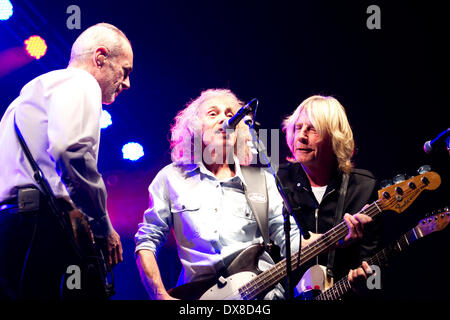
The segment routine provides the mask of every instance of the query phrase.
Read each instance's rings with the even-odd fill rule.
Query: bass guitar
[[[396,241],[367,260],[369,265],[385,266],[390,258],[391,258],[403,251],[414,242],[434,232],[440,231],[447,227],[450,222],[450,208],[445,208],[438,211],[439,212],[422,220],[413,228],[404,234]],[[334,285],[329,286],[329,281],[313,281],[310,285],[313,291],[317,291],[313,288],[318,288],[323,291],[310,300],[337,300],[342,299],[345,294],[351,290],[351,286],[346,276],[337,281]],[[308,271],[304,274],[313,275],[310,279],[326,279],[326,267],[317,265],[307,270]],[[305,282],[310,282],[312,281],[306,280]],[[304,279],[302,278],[301,283]],[[322,274],[315,273],[317,272]]]
[[[258,258],[264,251],[263,246],[257,244],[249,247],[242,251],[224,271],[217,277],[188,283],[169,290],[169,294],[176,298],[190,300],[248,300],[257,299],[272,288],[286,276],[286,259],[282,260],[270,268],[264,271],[258,270]],[[411,205],[423,190],[433,190],[439,187],[441,179],[437,173],[429,171],[420,174],[409,179],[384,188],[378,191],[378,199],[364,209],[358,212],[373,218],[383,211],[390,210],[400,213]],[[298,251],[292,255],[291,260],[292,271],[296,269],[317,255],[332,247],[348,233],[346,222],[342,222],[325,233],[320,238],[301,248],[301,255]]]

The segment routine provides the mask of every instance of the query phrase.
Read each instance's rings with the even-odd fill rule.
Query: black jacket
[[[337,171],[327,188],[322,201],[318,204],[312,190],[308,179],[301,165],[297,163],[282,164],[277,172],[282,185],[287,189],[287,195],[290,200],[294,217],[297,222],[302,218],[304,228],[311,232],[318,233],[324,233],[334,227],[334,219],[339,195],[339,191],[342,180],[342,173]],[[380,246],[381,232],[381,219],[375,219],[375,221],[365,227],[364,238],[360,241],[346,248],[336,249],[333,271],[335,281],[348,274],[348,270],[358,267],[364,259],[369,257],[376,253]],[[368,170],[353,169],[349,176],[347,194],[344,203],[344,209],[343,214],[347,213],[354,214],[360,211],[365,204],[370,204],[376,200],[378,187],[374,177]],[[327,266],[328,251],[319,255],[319,264]],[[316,258],[313,258],[300,269],[301,274],[312,265],[316,263]],[[316,229],[315,208],[318,208],[317,231]],[[341,217],[338,223],[342,221]]]

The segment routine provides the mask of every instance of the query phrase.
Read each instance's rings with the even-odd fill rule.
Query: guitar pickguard
[[[260,244],[256,244],[248,247],[238,254],[224,271],[220,273],[223,276],[188,283],[171,289],[168,293],[173,297],[185,300],[226,300],[241,299],[241,296],[237,292],[240,287],[248,282],[262,272],[258,266],[261,256],[264,255],[264,260],[269,260],[266,264],[270,264],[270,258],[264,251],[264,246]]]
[[[221,278],[218,283],[206,291],[200,298],[200,300],[243,300],[239,292],[239,288],[244,284],[250,281],[257,276],[255,273],[248,271],[243,271],[245,272],[240,272],[226,278]],[[220,283],[221,280],[224,283]]]
[[[311,300],[309,292],[313,292],[315,293],[310,295],[313,297],[330,288],[333,286],[333,278],[328,276],[326,271],[326,267],[321,265],[314,265],[306,271],[299,282],[296,287],[296,299],[305,300]]]

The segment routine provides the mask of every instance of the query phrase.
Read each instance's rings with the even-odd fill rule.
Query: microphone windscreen
[[[425,152],[426,153],[430,153],[432,150],[431,141],[426,141],[423,147],[423,148]]]

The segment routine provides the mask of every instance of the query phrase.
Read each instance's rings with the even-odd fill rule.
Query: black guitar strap
[[[343,216],[344,207],[344,203],[348,187],[349,175],[345,173],[344,173],[342,177],[342,181],[339,192],[339,197],[336,209],[333,226],[336,226],[342,218]],[[333,272],[332,270],[334,265],[335,251],[336,250],[330,250],[328,254],[327,270],[327,274],[329,277],[333,277]]]
[[[34,172],[33,177],[40,187],[43,194],[50,208],[55,216],[56,216],[61,228],[69,235],[71,239],[71,243],[75,244],[74,243],[73,233],[69,231],[73,229],[67,225],[70,223],[67,219],[69,217],[63,217],[62,213],[63,211],[59,205],[57,200],[49,184],[42,171],[34,159],[28,147],[20,130],[17,125],[16,120],[16,116],[14,113],[14,125],[16,134],[18,138],[20,144]],[[78,246],[74,245],[74,248],[79,257],[83,256]]]

